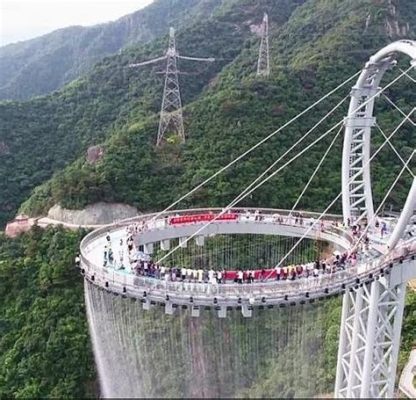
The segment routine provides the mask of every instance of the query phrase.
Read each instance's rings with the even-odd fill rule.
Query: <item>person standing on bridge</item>
[[[220,269],[217,273],[217,281],[220,285],[222,283],[223,273]]]
[[[242,284],[243,282],[243,275],[244,275],[242,270],[240,268],[237,272],[237,283]]]
[[[381,230],[381,237],[383,238],[384,236],[387,232],[387,226],[385,222],[383,220]]]
[[[276,266],[276,279],[279,281],[281,278],[281,268],[280,266]]]

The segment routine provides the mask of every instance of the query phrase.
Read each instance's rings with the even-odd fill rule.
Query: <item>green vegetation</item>
[[[292,308],[285,310],[257,310],[252,319],[244,319],[239,311],[230,312],[228,323],[206,312],[198,319],[193,319],[183,312],[171,318],[165,316],[161,308],[146,312],[127,300],[110,296],[109,303],[114,302],[132,317],[119,321],[137,321],[125,327],[137,343],[159,343],[159,345],[139,347],[141,356],[149,363],[141,369],[143,390],[156,396],[162,396],[167,393],[176,398],[184,393],[195,396],[202,391],[215,396],[274,397],[307,396],[330,393],[334,383],[341,306],[339,298],[315,305]],[[0,236],[0,297],[0,397],[22,398],[33,397],[88,397],[98,395],[85,312],[81,277],[73,266],[73,257],[85,232],[72,232],[57,228],[42,230],[35,228],[30,232],[14,240]],[[408,352],[415,343],[414,331],[416,310],[416,295],[409,291],[405,308],[399,371],[407,361]],[[120,367],[119,374],[134,361],[135,354],[129,354]],[[189,366],[203,363],[205,369],[203,376]],[[213,367],[222,360],[223,370],[219,372]],[[191,353],[180,351],[189,342]],[[200,347],[213,349],[199,353]],[[187,379],[176,379],[182,373]]]
[[[67,193],[73,207],[87,203],[88,197],[79,195],[89,186],[94,194],[92,198],[101,197],[104,185],[106,194],[112,193],[111,180],[101,172],[102,178],[91,173],[97,167],[85,164],[84,154],[88,146],[102,143],[107,138],[112,137],[105,144],[105,151],[113,162],[118,163],[119,154],[112,152],[113,146],[121,150],[120,141],[132,151],[136,148],[141,154],[136,154],[129,160],[134,168],[130,171],[121,164],[114,173],[122,177],[124,182],[135,174],[137,169],[147,169],[150,162],[159,161],[154,157],[152,145],[157,122],[155,113],[160,109],[160,96],[163,86],[163,79],[156,72],[162,67],[127,68],[132,61],[144,60],[160,55],[166,50],[167,38],[163,38],[150,44],[126,51],[119,55],[105,59],[86,77],[73,82],[64,89],[49,96],[22,103],[8,102],[0,103],[0,143],[8,149],[0,154],[0,225],[11,218],[19,205],[29,194],[32,189],[49,178],[53,172],[61,170],[72,161],[81,157],[67,169],[85,177]],[[257,8],[251,8],[253,15],[249,16],[242,12],[230,11],[178,32],[177,39],[179,53],[185,48],[188,55],[218,57],[218,62],[207,64],[194,64],[191,70],[188,62],[184,61],[180,67],[182,71],[193,71],[196,75],[188,75],[183,79],[182,94],[185,104],[192,102],[226,65],[238,55],[245,39],[250,33],[246,22],[248,18],[261,20],[262,11],[257,3]],[[165,180],[164,174],[176,174],[178,170],[175,165],[165,167],[165,161],[160,167],[155,164],[154,180],[150,178],[146,185],[153,188]],[[281,0],[272,3],[276,13],[282,4],[277,21],[285,21],[295,5],[282,6],[292,1]],[[68,184],[74,175],[66,172],[57,177],[57,183],[52,185],[57,190],[62,180]],[[45,212],[47,204],[37,199],[33,205],[33,211]],[[37,192],[40,197],[47,197],[47,203],[56,200],[42,189]],[[131,193],[129,197],[141,196],[146,189],[143,185],[140,193]],[[140,134],[147,125],[147,137]],[[129,132],[127,136],[121,133],[123,126]],[[136,186],[137,176],[131,183],[133,190]],[[136,142],[128,142],[129,136],[135,137]],[[146,196],[150,198],[154,194],[151,190]],[[107,195],[102,200],[110,200]]]
[[[201,93],[202,85],[195,90],[195,81],[186,79],[184,88],[187,141],[185,145],[169,144],[160,150],[154,146],[157,118],[152,112],[157,111],[158,103],[153,108],[148,105],[160,95],[160,87],[150,93],[143,91],[139,118],[118,119],[118,125],[105,141],[106,155],[98,164],[90,165],[80,158],[66,168],[57,172],[53,179],[35,189],[30,199],[23,205],[22,210],[32,214],[44,213],[56,202],[67,208],[79,208],[99,200],[131,203],[144,211],[163,208],[295,115],[332,88],[361,68],[370,54],[390,40],[385,32],[382,18],[376,19],[366,27],[367,15],[377,15],[384,10],[385,4],[365,1],[346,2],[314,0],[297,7],[286,23],[273,29],[272,49],[274,70],[270,80],[259,80],[254,77],[257,42],[247,39],[233,63],[223,69],[214,82]],[[222,206],[230,201],[268,165],[272,162],[349,91],[349,84],[343,92],[324,102],[315,111],[274,137],[244,160],[195,194],[182,206]],[[332,139],[331,135],[293,164],[240,204],[247,206],[267,206],[287,208],[292,206],[322,154]],[[342,143],[340,138],[299,207],[323,209],[340,191],[340,155]],[[400,164],[387,145],[373,165],[375,199],[379,201],[400,169]],[[239,44],[229,45],[224,23],[232,18],[243,17],[234,10],[225,17],[219,17],[208,24],[211,39],[209,49],[204,50],[203,54],[214,54],[220,50],[227,53]],[[408,123],[397,134],[394,142],[406,159],[415,146],[416,140]],[[401,115],[386,106],[386,102],[380,101],[377,112],[379,122],[387,132],[391,131],[401,119]],[[414,102],[415,96],[407,81],[403,80],[387,93],[403,105]],[[395,207],[402,206],[410,180],[402,179],[390,200]],[[198,36],[209,31],[190,28],[178,40],[183,46],[187,43],[202,43]],[[120,64],[119,58],[110,58],[102,66],[102,74],[112,76]],[[320,134],[341,118],[347,112],[345,107],[338,111],[321,126]],[[211,79],[204,72],[196,81],[207,82]],[[276,21],[278,10],[271,8],[271,20]],[[382,137],[374,134],[374,146],[381,143]],[[303,147],[317,137],[315,132]],[[365,29],[370,40],[362,36]],[[189,95],[197,92],[202,94],[198,97]],[[154,76],[146,75],[152,81]],[[221,34],[214,36],[221,29]]]
[[[21,70],[10,65],[18,75],[28,67],[40,76],[31,76],[33,86],[8,70],[9,89],[18,98],[54,89],[100,60],[87,74],[54,93],[23,102],[0,102],[0,226],[4,225],[19,209],[32,215],[44,214],[56,202],[67,208],[80,208],[97,201],[130,203],[143,211],[160,210],[305,108],[361,68],[370,55],[387,43],[400,37],[415,38],[416,4],[413,0],[401,0],[394,12],[386,0],[180,0],[189,13],[179,18],[182,8],[173,6],[177,1],[158,1],[146,12],[152,28],[136,23],[139,32],[116,35],[111,24],[89,30],[71,28],[74,44],[81,40],[91,43],[84,65],[75,72],[71,59],[47,84],[44,77],[51,60],[47,52]],[[95,377],[84,308],[81,279],[73,268],[72,261],[83,233],[65,232],[61,229],[48,229],[44,232],[37,228],[15,240],[0,238],[0,397],[79,397],[95,395]],[[262,146],[241,163],[220,176],[179,206],[224,206],[264,169],[282,154],[348,92],[351,85]],[[154,148],[163,80],[157,73],[163,66],[128,69],[128,64],[161,55],[166,49],[166,27],[174,21],[177,32],[178,51],[194,56],[217,57],[215,64],[191,64],[182,60],[179,69],[196,74],[180,77],[187,139],[183,146],[173,141],[160,148]],[[333,137],[329,137],[243,202],[244,206],[290,208]],[[319,318],[320,325],[304,343],[312,358],[325,363],[313,372],[321,391],[329,390],[334,379],[340,307],[337,299],[325,304],[325,311]],[[340,191],[340,157],[342,144],[340,138],[299,207],[316,210],[323,209]],[[254,384],[247,378],[240,394],[248,397],[289,395],[297,380],[311,377],[284,375],[273,360],[267,360]],[[271,24],[272,76],[268,79],[255,79],[258,39],[250,30],[250,25],[260,23],[264,10],[269,13]],[[375,201],[379,201],[401,167],[391,150],[386,147],[372,167]],[[416,295],[409,292],[405,314],[401,367],[414,342]],[[407,112],[416,99],[412,85],[404,79],[388,92],[388,96]],[[381,99],[376,109],[378,122],[388,134],[402,118]],[[416,138],[409,125],[404,125],[393,142],[406,159],[416,146]],[[403,178],[389,200],[394,207],[402,207],[410,180]],[[71,55],[63,43],[63,31],[42,39],[56,42],[51,48],[55,61],[63,53]],[[86,163],[84,155],[88,147],[99,144],[104,147],[104,157],[95,164]],[[280,359],[293,364],[292,352],[296,342],[284,342]],[[320,133],[346,114],[345,106],[321,126]],[[118,56],[102,57],[138,40],[149,43],[126,48]],[[230,335],[237,337],[244,329],[237,320]],[[173,375],[167,375],[163,385],[178,384]],[[25,44],[28,52],[32,45],[43,47],[41,39]],[[375,149],[383,140],[375,133],[373,144]],[[269,329],[276,330],[281,321],[270,321]],[[107,43],[108,34],[120,43]],[[246,348],[240,359],[250,360]],[[153,331],[141,332],[145,341]],[[212,341],[212,329],[203,333]],[[301,389],[298,393],[305,396],[311,392]],[[315,133],[302,147],[318,137]],[[171,5],[178,13],[169,15]],[[401,29],[400,34],[393,29],[397,24]],[[162,345],[155,353],[165,351]]]
[[[196,22],[205,16],[209,15],[221,5],[222,0],[179,0],[173,1],[155,0],[151,5],[134,13],[125,16],[115,21],[90,27],[74,26],[57,30],[37,38],[5,46],[0,49],[0,99],[22,100],[52,92],[89,71],[95,64],[106,56],[115,54],[125,48],[140,43],[147,43],[166,34],[170,26],[180,27]]]
[[[84,232],[69,232],[59,228],[43,230],[35,228],[30,232],[14,240],[0,236],[0,398],[67,398],[93,396],[95,392],[95,373],[84,305],[82,279],[74,267],[73,260]]]
[[[170,266],[183,266],[187,268],[197,268],[220,270],[247,270],[269,268],[277,264],[297,242],[299,238],[269,235],[246,234],[224,235],[216,234],[212,237],[205,237],[204,246],[199,246],[193,241],[189,241],[186,248],[180,248],[164,260],[164,264]],[[299,244],[296,250],[286,258],[285,265],[295,265],[308,262],[317,258],[321,258],[323,253],[332,252],[327,242],[317,240],[303,239]],[[161,251],[159,242],[154,245],[154,259],[160,259],[170,251]],[[171,243],[173,249],[180,243],[176,240]]]

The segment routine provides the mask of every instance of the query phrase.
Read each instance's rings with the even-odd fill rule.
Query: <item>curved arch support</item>
[[[413,183],[408,196],[404,207],[397,224],[389,240],[388,245],[390,251],[395,247],[402,236],[413,214],[414,210],[416,210],[416,178],[414,178]]]
[[[411,64],[416,66],[416,41],[402,40],[393,43],[382,49],[369,59],[351,92],[351,99],[348,114],[344,121],[345,130],[342,166],[342,193],[344,222],[361,220],[365,218],[371,222],[374,216],[374,209],[372,197],[370,166],[370,155],[371,129],[375,124],[376,119],[373,114],[375,97],[379,89],[380,82],[386,71],[395,65],[395,60],[399,54],[404,54],[411,58]],[[360,110],[356,111],[359,106],[368,101]]]

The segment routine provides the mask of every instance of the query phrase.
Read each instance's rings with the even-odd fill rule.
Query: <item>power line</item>
[[[182,105],[178,76],[179,72],[177,66],[177,62],[179,58],[186,60],[202,62],[214,62],[215,58],[199,58],[179,55],[176,49],[175,34],[175,30],[171,26],[169,34],[169,42],[168,49],[165,55],[154,59],[138,63],[130,64],[129,67],[139,67],[160,62],[166,59],[165,81],[160,116],[156,146],[162,145],[164,141],[169,140],[171,136],[177,136],[183,144],[185,141],[185,136],[183,120]],[[165,136],[169,133],[169,137]]]
[[[258,60],[257,69],[257,76],[261,76],[268,77],[270,74],[270,69],[269,48],[269,44],[268,21],[268,14],[264,12],[264,15],[261,27],[261,39],[260,43]]]
[[[156,214],[152,219],[153,222],[155,220],[179,203],[194,193],[209,182],[222,173],[249,154],[264,143],[287,127],[318,105],[352,80],[362,72],[358,71],[352,75],[339,85],[327,93],[305,109],[276,130],[268,135],[244,152],[223,167],[222,167],[209,177],[202,182],[186,193],[163,210]]]
[[[299,157],[317,143],[325,137],[333,130],[344,122],[344,118],[330,129],[292,158],[281,167],[265,178],[253,188],[247,191],[248,187],[250,187],[258,180],[257,178],[230,203],[218,214],[212,219],[191,235],[185,239],[184,243],[187,243],[191,239],[224,214],[231,208],[269,180],[288,165]],[[383,88],[378,91],[357,107],[356,109],[349,113],[347,117],[353,115],[358,111],[364,107],[370,102],[403,77],[404,73],[402,73]],[[179,246],[177,246],[161,259],[157,261],[160,262],[179,248]],[[386,141],[370,159],[370,160],[382,149]],[[399,125],[399,126],[407,120],[408,116]],[[351,181],[356,178],[353,176],[349,179]],[[406,72],[414,67],[412,65]],[[341,192],[337,198],[342,194],[342,190]]]

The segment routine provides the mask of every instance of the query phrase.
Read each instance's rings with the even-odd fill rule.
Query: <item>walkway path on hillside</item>
[[[67,228],[72,229],[86,228],[87,229],[96,229],[106,225],[85,225],[73,224],[64,222],[46,217],[42,217],[36,220],[39,227],[45,227],[49,225],[61,225]]]

